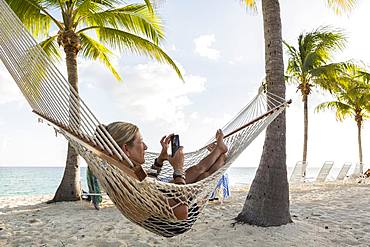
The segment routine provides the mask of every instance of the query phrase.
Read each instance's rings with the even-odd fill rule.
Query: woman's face
[[[147,147],[146,145],[143,141],[143,139],[140,132],[138,131],[136,134],[135,138],[132,145],[131,146],[126,144],[124,149],[127,156],[133,161],[139,164],[144,164],[145,162],[145,157],[144,159],[145,151],[146,149],[147,151]]]

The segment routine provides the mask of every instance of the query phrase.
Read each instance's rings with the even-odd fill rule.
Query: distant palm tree
[[[368,118],[370,118],[370,88],[369,84],[370,80],[370,73],[357,66],[346,66],[345,72],[336,77],[337,86],[332,90],[335,100],[319,104],[316,108],[316,111],[322,111],[328,109],[336,111],[336,119],[339,121],[343,121],[347,117],[352,117],[355,121],[357,125],[358,135],[358,141],[359,161],[361,164],[363,160],[362,145],[361,132],[363,121]]]
[[[100,61],[109,69],[116,79],[121,80],[120,76],[112,64],[110,59],[113,53],[107,46],[111,48],[147,56],[156,60],[170,65],[182,80],[181,73],[170,57],[158,45],[164,38],[161,21],[155,13],[149,0],[145,0],[145,4],[128,4],[122,0],[109,0],[105,1],[97,0],[5,0],[24,24],[38,39],[45,39],[39,43],[49,56],[57,60],[62,59],[58,45],[65,50],[68,80],[72,87],[78,92],[77,56]],[[81,192],[80,183],[79,162],[77,153],[69,142],[66,166],[62,181],[52,201],[64,201],[79,200]],[[48,36],[50,32],[56,30],[55,34]],[[51,29],[53,23],[55,28]]]
[[[276,226],[285,224],[292,222],[289,210],[289,187],[287,179],[286,158],[286,118],[284,112],[274,120],[266,130],[266,134],[260,163],[242,210],[236,218],[236,222],[251,224],[261,226]],[[267,89],[271,92],[285,98],[284,66],[283,61],[282,36],[282,32],[279,0],[261,0],[264,25],[265,53],[265,65]],[[331,7],[338,10],[346,10],[350,8],[355,4],[355,0],[327,0]],[[257,0],[239,0],[248,8],[256,9]]]
[[[298,84],[297,90],[301,92],[304,109],[304,127],[303,156],[302,161],[307,162],[308,128],[308,97],[312,91],[312,86],[317,86],[323,89],[330,90],[332,81],[329,79],[328,74],[336,72],[337,63],[329,64],[332,58],[332,53],[337,50],[343,48],[346,40],[344,34],[339,31],[333,30],[327,27],[321,27],[311,32],[299,34],[297,48],[284,42],[289,58],[286,74],[288,78],[288,82]]]

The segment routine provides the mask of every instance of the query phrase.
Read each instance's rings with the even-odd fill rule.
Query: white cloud
[[[127,70],[125,84],[113,85],[113,96],[116,100],[116,104],[127,113],[135,115],[146,121],[155,121],[173,125],[176,130],[185,130],[188,126],[187,115],[184,110],[185,107],[192,104],[189,94],[199,93],[205,90],[206,79],[202,77],[193,75],[187,75],[183,69],[182,73],[185,79],[185,83],[181,81],[173,70],[167,65],[163,65],[156,63],[138,64]]]
[[[220,51],[216,49],[211,47],[214,42],[216,41],[214,33],[210,35],[204,35],[197,37],[199,38],[194,39],[195,47],[195,52],[201,56],[206,57],[212,60],[218,60],[220,57]]]

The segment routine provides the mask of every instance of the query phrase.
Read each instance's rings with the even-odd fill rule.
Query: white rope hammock
[[[146,163],[142,166],[134,166],[121,149],[102,126],[77,93],[53,64],[41,47],[36,42],[4,0],[0,0],[0,58],[12,76],[35,113],[44,119],[68,140],[87,162],[104,189],[120,211],[133,222],[157,234],[167,237],[171,237],[189,230],[206,204],[209,195],[220,177],[245,148],[283,111],[289,103],[282,98],[267,92],[261,87],[256,97],[231,120],[223,129],[225,136],[225,143],[228,147],[226,164],[210,176],[196,183],[184,185],[178,185],[165,182],[172,178],[173,169],[168,163],[164,164],[158,180],[146,176],[145,170],[151,166],[158,154],[149,152],[146,155]],[[188,218],[184,220],[177,220],[172,209],[177,205],[171,207],[168,200],[175,199],[181,203],[187,204],[189,208]],[[209,153],[205,146],[197,151],[185,154],[185,169],[197,163]],[[215,141],[211,139],[208,143]]]

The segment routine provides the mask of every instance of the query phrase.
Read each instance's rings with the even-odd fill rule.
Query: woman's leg
[[[225,154],[222,154],[217,160],[209,169],[209,170],[205,172],[200,174],[196,179],[194,182],[197,182],[209,176],[219,169],[225,164],[226,156]]]
[[[223,141],[223,134],[221,130],[217,130],[216,135],[216,141],[217,143],[214,149],[202,160],[196,165],[193,166],[186,170],[185,174],[186,176],[186,183],[193,183],[197,181],[198,177],[202,174],[206,172],[214,165],[221,155],[225,154],[227,151],[227,147]]]

